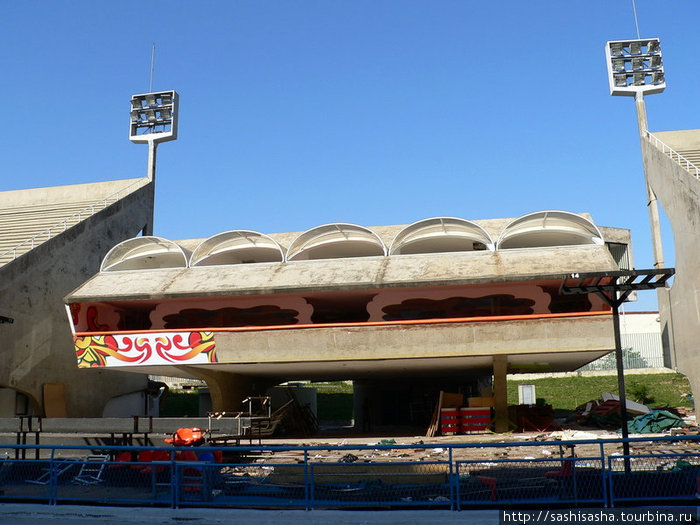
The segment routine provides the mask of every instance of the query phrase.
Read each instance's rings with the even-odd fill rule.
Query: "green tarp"
[[[657,433],[662,432],[671,428],[684,427],[684,422],[680,417],[664,410],[655,410],[646,414],[640,415],[627,422],[629,433]]]

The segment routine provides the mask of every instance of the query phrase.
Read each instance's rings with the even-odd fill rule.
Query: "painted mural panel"
[[[75,338],[75,347],[78,366],[83,368],[98,367],[188,364],[217,363],[214,332],[161,332],[163,333],[118,335],[92,335]]]

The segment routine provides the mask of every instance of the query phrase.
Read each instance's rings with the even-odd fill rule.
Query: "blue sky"
[[[159,147],[155,234],[171,239],[202,238],[230,229],[251,229],[267,233],[303,230],[328,222],[351,222],[365,225],[402,224],[437,215],[475,219],[516,216],[548,208],[591,213],[597,224],[632,229],[636,268],[652,267],[642,167],[633,99],[609,96],[603,49],[606,41],[637,37],[631,0],[589,0],[585,2],[324,0],[312,1],[21,1],[0,0],[0,39],[3,48],[1,93],[4,104],[0,145],[3,190],[138,177],[146,172],[146,147],[128,142],[129,96],[148,91],[152,42],[157,45],[153,90],[176,89],[180,95],[180,134],[178,140]],[[700,1],[636,0],[641,37],[661,37],[669,88],[664,93],[646,98],[651,131],[697,128],[700,111],[697,93]],[[655,309],[654,292],[644,292],[634,309]],[[667,263],[673,264],[671,233],[665,232]]]

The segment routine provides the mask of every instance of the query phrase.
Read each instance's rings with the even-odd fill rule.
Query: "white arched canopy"
[[[560,211],[540,211],[523,216],[514,220],[505,227],[498,238],[497,249],[504,249],[583,245],[604,245],[603,237],[596,225],[584,217],[570,212]]]
[[[386,256],[386,248],[382,240],[375,233],[368,229],[358,225],[342,223],[335,223],[315,227],[301,234],[292,242],[287,251],[287,261],[300,260],[342,258],[372,256]]]
[[[182,248],[174,242],[163,238],[151,236],[144,236],[126,240],[113,247],[103,259],[100,271],[105,272],[131,270],[174,268],[183,268],[187,266],[187,258]]]
[[[437,217],[421,220],[407,226],[398,233],[392,242],[389,252],[390,255],[473,251],[476,250],[494,250],[494,243],[487,231],[475,223],[460,218],[444,217]]]
[[[283,250],[278,243],[268,236],[254,231],[242,230],[233,230],[214,235],[199,244],[190,257],[190,266],[206,266],[270,262],[282,262],[284,258]]]

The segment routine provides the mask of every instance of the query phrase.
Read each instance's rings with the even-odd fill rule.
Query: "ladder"
[[[102,477],[106,466],[109,459],[109,455],[87,455],[82,462],[80,470],[73,480],[73,484],[81,484],[86,485],[99,483],[103,481]]]

